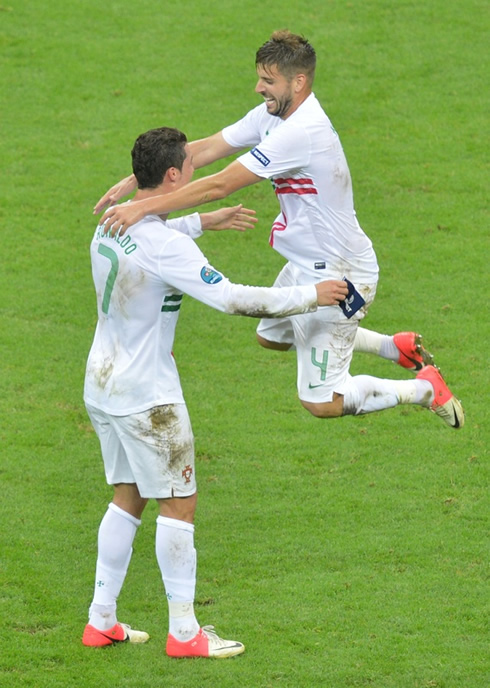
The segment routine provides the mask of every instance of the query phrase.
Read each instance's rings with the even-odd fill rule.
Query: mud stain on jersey
[[[114,366],[114,359],[112,358],[105,359],[101,368],[97,371],[96,378],[97,382],[102,389],[105,388],[106,384],[108,380],[112,374]]]
[[[282,318],[297,315],[316,310],[317,306],[316,298],[310,304],[306,304],[302,307],[292,307],[281,311],[271,310],[271,307],[261,304],[251,304],[247,305],[236,303],[230,303],[227,311],[229,314],[236,315],[246,316],[259,319],[264,318]]]
[[[376,286],[368,285],[361,285],[359,288],[359,292],[364,299],[366,303],[361,308],[359,312],[365,316],[370,306],[373,302],[375,297],[376,290]]]
[[[270,312],[264,306],[248,307],[243,306],[235,304],[231,304],[230,307],[230,313],[234,315],[248,316],[254,318],[263,318],[270,317]]]
[[[113,372],[114,366],[114,359],[112,356],[104,358],[102,362],[99,366],[92,364],[87,370],[87,377],[92,378],[93,382],[101,389],[105,389],[107,383]]]
[[[338,165],[334,170],[334,176],[335,182],[337,182],[344,190],[348,190],[352,187],[352,183],[350,173],[347,167],[343,165]]]
[[[133,300],[135,296],[141,289],[145,282],[146,278],[144,271],[140,269],[138,271],[130,270],[120,271],[112,297],[115,307],[126,320],[129,316],[127,309],[127,305]]]

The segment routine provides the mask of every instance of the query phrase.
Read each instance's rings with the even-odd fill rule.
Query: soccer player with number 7
[[[254,223],[253,212],[238,206],[172,220],[156,215],[145,218],[122,237],[110,233],[108,225],[97,226],[91,245],[92,272],[97,298],[98,321],[86,368],[84,399],[92,423],[99,438],[107,481],[114,489],[114,496],[100,525],[94,594],[82,640],[86,646],[101,647],[124,641],[143,644],[150,636],[117,621],[116,604],[131,558],[133,541],[148,499],[156,499],[159,506],[156,530],[156,554],[168,601],[169,623],[166,651],[170,657],[230,657],[244,652],[244,644],[220,638],[211,626],[200,627],[194,612],[196,565],[193,522],[197,499],[192,430],[172,351],[175,329],[185,293],[220,311],[237,315],[274,318],[316,312],[320,306],[338,310],[349,293],[345,280],[327,280],[303,286],[257,287],[231,283],[223,274],[210,265],[194,241],[205,229],[246,229]],[[184,134],[173,128],[159,128],[138,136],[132,151],[133,169],[138,186],[135,202],[177,190],[189,182],[193,172],[192,155]]]

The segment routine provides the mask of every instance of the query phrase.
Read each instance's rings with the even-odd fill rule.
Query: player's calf
[[[332,401],[328,402],[311,402],[300,400],[304,408],[310,412],[314,416],[318,418],[335,418],[343,415],[343,403],[344,399],[342,395],[334,393],[334,397]]]

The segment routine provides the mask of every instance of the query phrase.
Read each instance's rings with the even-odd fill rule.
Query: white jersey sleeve
[[[302,123],[296,123],[292,120],[283,120],[268,114],[263,103],[250,111],[240,120],[222,130],[222,135],[229,144],[237,148],[251,148],[253,149],[238,158],[239,162],[256,175],[264,178],[268,178],[308,166],[310,159],[311,142],[310,137]]]
[[[285,122],[282,126],[275,129],[251,150],[238,158],[239,162],[256,175],[268,179],[278,175],[286,174],[306,167],[310,161],[311,141],[308,132],[303,128],[293,123]]]
[[[228,144],[235,148],[249,148],[259,143],[262,137],[266,120],[268,116],[264,103],[251,110],[242,118],[233,124],[226,127],[221,131],[222,136]]]
[[[196,212],[185,216],[176,218],[171,218],[166,221],[167,226],[194,239],[199,238],[203,233],[201,222],[200,214]]]
[[[233,283],[221,273],[211,266],[197,245],[186,237],[175,234],[165,243],[165,247],[159,257],[159,271],[163,280],[174,288],[216,309],[230,314],[254,317],[283,317],[317,310],[317,293],[314,285],[280,288],[251,286]]]

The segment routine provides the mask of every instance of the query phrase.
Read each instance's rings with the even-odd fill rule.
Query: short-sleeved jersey
[[[192,237],[201,233],[199,216],[194,215],[166,222],[155,216],[149,216],[133,226],[124,236],[113,238],[104,233],[104,227],[97,226],[91,245],[92,274],[97,298],[98,321],[86,368],[84,399],[88,404],[113,415],[129,415],[163,404],[184,402],[178,373],[172,352],[175,330],[184,294],[188,294],[208,305],[224,312],[260,317],[283,316],[313,311],[318,307],[316,289],[312,285],[284,289],[246,286],[234,284],[210,265]]]
[[[281,210],[272,227],[270,242],[274,249],[306,273],[316,277],[340,279],[345,276],[355,283],[376,283],[378,274],[378,267],[371,241],[360,227],[355,213],[350,172],[338,135],[314,94],[310,94],[297,110],[285,120],[268,114],[265,103],[251,110],[244,118],[222,130],[223,137],[232,147],[253,149],[238,158],[239,162],[256,175],[271,179]]]

